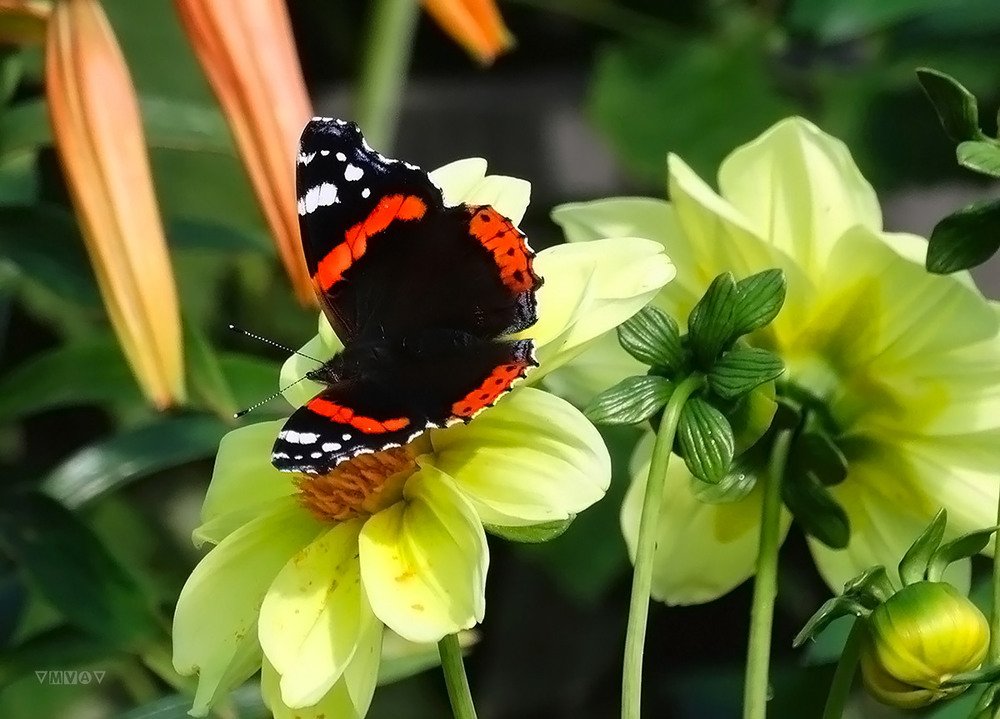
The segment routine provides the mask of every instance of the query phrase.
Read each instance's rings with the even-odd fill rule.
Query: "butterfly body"
[[[445,205],[441,190],[417,166],[385,157],[368,146],[355,124],[329,118],[314,118],[303,133],[297,165],[298,206],[304,254],[317,296],[344,349],[307,375],[326,388],[289,418],[272,451],[272,463],[280,470],[320,475],[358,454],[406,444],[428,429],[467,421],[495,401],[536,364],[531,340],[510,338],[536,321],[535,291],[542,282],[532,270],[533,253],[515,225],[490,206]]]

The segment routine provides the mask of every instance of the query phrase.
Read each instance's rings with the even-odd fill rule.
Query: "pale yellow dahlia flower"
[[[265,422],[236,429],[223,439],[195,538],[216,545],[195,569],[180,595],[174,623],[174,664],[181,674],[199,674],[194,713],[204,714],[212,702],[263,666],[262,690],[275,717],[354,719],[365,715],[376,684],[384,626],[411,642],[430,643],[479,623],[485,615],[484,589],[489,557],[485,530],[512,537],[556,531],[603,496],[610,479],[610,458],[599,434],[577,409],[561,398],[523,383],[470,423],[428,432],[410,445],[345,462],[327,476],[306,478],[278,472],[270,464],[270,450],[283,422]],[[539,322],[524,334],[535,340],[540,367],[526,379],[528,384],[643,307],[675,273],[660,244],[644,239],[615,238],[594,243],[561,246],[538,253],[534,268],[545,282],[538,294]],[[456,162],[430,174],[449,203],[490,204],[517,224],[527,207],[530,186],[522,180],[485,175],[486,161],[475,159]],[[302,348],[305,353],[327,359],[340,345],[323,319],[319,335]],[[283,380],[302,376],[316,365],[294,355],[282,370]],[[307,401],[315,391],[304,381],[285,394],[294,406]]]
[[[676,156],[669,157],[669,201],[644,198],[623,198],[563,206],[554,215],[572,242],[624,234],[658,239],[678,266],[678,276],[653,302],[682,322],[715,275],[729,270],[739,277],[775,266],[785,271],[788,297],[776,321],[746,338],[753,345],[775,351],[788,367],[779,385],[813,396],[828,414],[829,430],[849,461],[847,480],[829,489],[850,518],[851,534],[847,548],[835,551],[810,537],[809,544],[820,573],[834,590],[871,565],[893,566],[940,506],[955,520],[948,530],[956,535],[991,525],[996,512],[1000,458],[1000,356],[997,314],[965,273],[945,277],[929,275],[923,268],[926,240],[914,235],[884,232],[876,194],[855,165],[845,145],[801,118],[786,119],[727,157],[720,169],[718,194]],[[704,603],[729,591],[752,575],[757,551],[761,488],[736,503],[707,505],[696,498],[684,463],[675,458],[668,472],[659,526],[653,596],[670,604]],[[551,378],[551,387],[582,399],[636,371],[638,365],[609,339]],[[627,542],[634,553],[640,506],[652,445],[651,436],[638,447],[633,463],[634,481],[623,506],[622,524]],[[783,533],[792,520],[785,512]]]

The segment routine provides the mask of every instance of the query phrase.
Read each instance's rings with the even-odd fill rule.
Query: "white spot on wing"
[[[314,459],[318,459],[322,457],[323,456],[322,452],[314,452],[309,456]]]
[[[276,452],[272,453],[272,459],[288,459],[289,457],[290,456],[286,453],[282,452]]]
[[[307,214],[312,212],[317,208],[319,201],[319,185],[308,190],[305,196],[305,208]]]
[[[336,153],[336,159],[340,160],[341,161],[346,161],[346,156],[343,152],[340,152]]]
[[[330,183],[323,182],[319,187],[318,206],[328,206],[333,204],[339,202],[336,186]]]
[[[328,156],[330,154],[330,150],[320,150],[320,155],[326,157],[324,156]]]
[[[307,165],[315,158],[316,154],[315,152],[309,153],[304,153],[300,152],[297,159],[298,164]]]
[[[346,433],[342,435],[342,439],[346,441],[351,439],[351,435]]]
[[[322,445],[322,450],[326,452],[331,452],[339,450],[343,447],[340,443],[333,442],[329,442]]]
[[[355,181],[363,177],[364,172],[361,168],[349,163],[345,168],[344,175],[346,181]]]
[[[366,187],[362,190],[361,194],[363,198],[367,198],[369,197],[371,193],[370,189]]]
[[[303,217],[307,212],[305,198],[299,198],[297,205],[298,209],[298,214]]]

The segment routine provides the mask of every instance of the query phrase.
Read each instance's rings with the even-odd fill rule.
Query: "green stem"
[[[641,708],[642,667],[657,530],[665,478],[682,409],[690,395],[705,384],[702,376],[692,376],[681,382],[673,392],[664,410],[654,446],[644,497],[639,528],[626,638],[622,685],[622,719],[639,719]]]
[[[837,665],[823,713],[822,719],[841,719],[843,715],[853,682],[859,658],[865,630],[863,620],[855,619]]]
[[[769,660],[774,607],[777,590],[777,562],[780,543],[781,485],[793,436],[793,430],[782,430],[776,437],[772,452],[768,476],[765,481],[758,555],[752,607],[744,693],[744,719],[765,719],[769,687]]]
[[[385,152],[391,151],[399,118],[403,87],[408,73],[415,31],[420,9],[417,0],[374,0],[362,69],[356,91],[355,108],[356,118],[370,142]]]
[[[1000,530],[994,534],[994,559],[992,579],[992,605],[990,621],[991,633],[987,659],[984,665],[1000,665]],[[995,702],[992,708],[992,719],[1000,719],[1000,702]],[[997,517],[997,525],[1000,526],[1000,504],[998,504]]]
[[[476,713],[463,661],[462,651],[457,634],[445,636],[438,644],[439,652],[454,719],[476,719]]]

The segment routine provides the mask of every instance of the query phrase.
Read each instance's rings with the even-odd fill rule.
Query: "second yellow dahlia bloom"
[[[922,268],[927,241],[914,235],[884,232],[876,194],[855,165],[845,145],[801,118],[786,119],[727,157],[720,168],[717,193],[676,156],[669,157],[669,201],[646,198],[621,198],[563,206],[554,214],[571,241],[583,242],[610,235],[632,235],[659,240],[678,267],[678,276],[653,302],[682,322],[715,275],[729,271],[740,277],[777,266],[787,277],[787,299],[776,321],[746,338],[750,344],[777,352],[788,368],[778,387],[811,397],[826,415],[827,429],[849,462],[847,479],[829,489],[850,518],[851,532],[848,547],[837,551],[810,537],[809,543],[818,568],[831,587],[839,591],[846,581],[871,565],[892,566],[941,506],[954,518],[949,530],[956,535],[992,525],[1000,485],[995,472],[1000,463],[1000,345],[996,310],[975,287],[967,273],[944,277],[930,275]],[[701,603],[723,595],[752,575],[757,552],[761,489],[729,505],[702,503],[692,491],[693,478],[676,458],[668,472],[662,508],[652,595],[671,604]],[[594,393],[635,372],[635,362],[609,340],[552,378],[552,386],[571,394]],[[623,506],[622,524],[627,542],[634,552],[642,493],[652,445],[651,437],[640,445],[634,458],[634,481]]]

